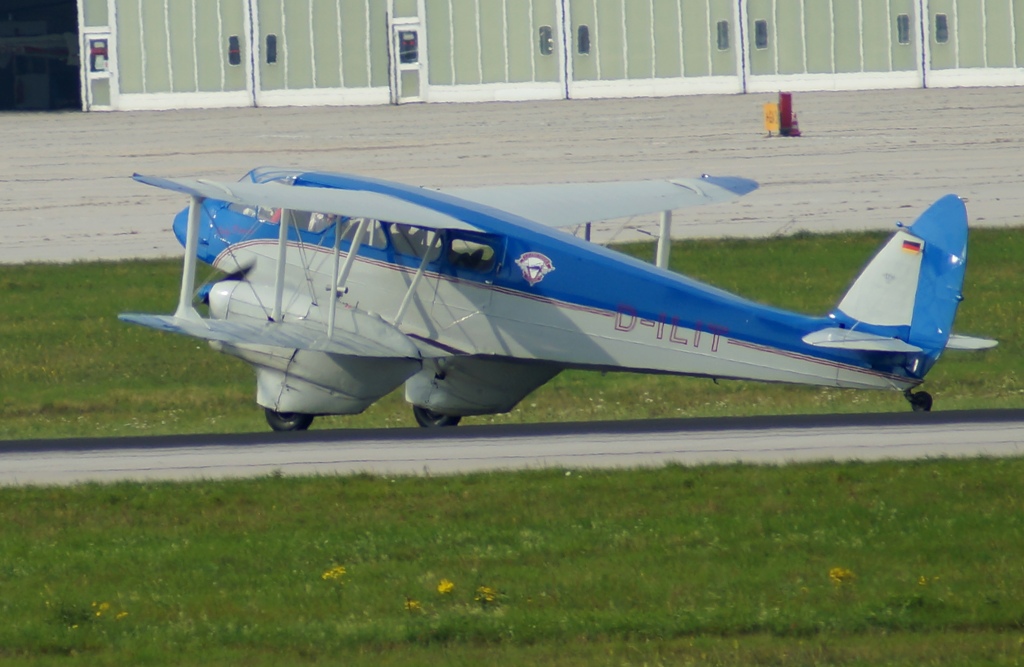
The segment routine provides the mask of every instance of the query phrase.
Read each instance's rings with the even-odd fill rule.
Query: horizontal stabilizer
[[[123,321],[165,331],[223,343],[261,345],[293,349],[301,349],[353,356],[380,358],[419,358],[420,354],[413,341],[393,327],[367,315],[346,310],[338,312],[338,328],[341,333],[330,340],[321,326],[310,326],[294,322],[233,321],[144,314],[122,314],[118,317]],[[360,328],[367,331],[356,333]]]
[[[921,348],[897,339],[854,330],[839,328],[826,328],[804,336],[802,340],[807,344],[819,347],[853,350],[901,353],[913,353],[922,352]]]
[[[605,182],[501,186],[473,188],[443,188],[441,192],[469,201],[502,210],[547,226],[566,227],[587,223],[661,212],[701,205],[734,200],[756,189],[759,185],[750,179],[704,176],[696,179],[675,179],[663,181]]]
[[[946,349],[958,350],[975,351],[994,348],[998,345],[998,341],[992,339],[952,334],[949,338],[946,345]]]
[[[243,205],[306,211],[353,217],[361,217],[438,229],[481,231],[474,226],[433,209],[385,194],[370,191],[301,186],[290,186],[277,183],[254,183],[245,181],[229,183],[217,182],[204,179],[168,179],[135,174],[133,178],[142,183],[202,198],[229,202]]]

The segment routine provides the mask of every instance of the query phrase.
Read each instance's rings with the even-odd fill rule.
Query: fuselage
[[[294,187],[331,187],[378,192],[426,206],[474,226],[479,232],[448,230],[439,232],[381,221],[367,223],[370,232],[360,246],[339,298],[341,306],[376,313],[437,355],[526,360],[555,367],[666,373],[844,387],[905,389],[917,385],[924,374],[917,354],[872,352],[813,347],[801,338],[824,328],[844,325],[832,316],[807,316],[756,303],[507,213],[433,191],[372,179],[330,174],[256,170],[252,180],[294,179]],[[271,290],[277,277],[279,221],[269,212],[208,200],[204,203],[199,258],[230,274],[245,269],[245,281]],[[312,212],[292,212],[287,254],[285,318],[308,317],[314,308],[325,322],[336,262],[346,260],[355,221],[331,221]],[[334,239],[340,222],[344,235],[337,260]],[[175,221],[179,238],[184,237],[185,211]]]

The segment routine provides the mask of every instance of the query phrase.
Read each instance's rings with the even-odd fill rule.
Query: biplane
[[[256,369],[256,399],[274,430],[304,430],[317,415],[357,414],[401,385],[419,425],[451,426],[465,416],[506,412],[563,370],[623,371],[902,391],[914,410],[931,410],[932,397],[916,388],[946,349],[985,349],[996,342],[950,333],[961,295],[967,255],[967,216],[964,202],[952,194],[939,199],[911,225],[897,228],[830,313],[812,317],[756,303],[640,260],[566,232],[567,227],[644,214],[667,212],[695,205],[735,200],[758,187],[748,179],[709,176],[661,181],[432,189],[354,175],[259,167],[237,182],[134,176],[137,181],[190,196],[189,206],[177,215],[172,227],[186,249],[180,295],[174,315],[121,314],[124,321],[207,340],[218,351],[240,358]],[[219,269],[225,276],[196,290],[195,277],[199,260]],[[206,318],[194,306],[198,299],[209,306]]]

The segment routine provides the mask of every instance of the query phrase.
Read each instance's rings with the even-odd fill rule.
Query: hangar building
[[[1024,85],[1024,0],[0,0],[0,109],[81,108],[85,110],[163,109],[192,107],[337,105],[641,96],[815,90],[1008,85]]]

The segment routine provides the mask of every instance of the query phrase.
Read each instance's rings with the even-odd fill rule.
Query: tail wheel
[[[461,420],[461,416],[439,413],[423,407],[417,406],[413,406],[414,417],[419,425],[426,428],[456,426]]]
[[[265,414],[267,422],[274,431],[302,431],[307,430],[313,421],[314,415],[299,413],[283,413],[275,411],[269,408],[265,408]]]

